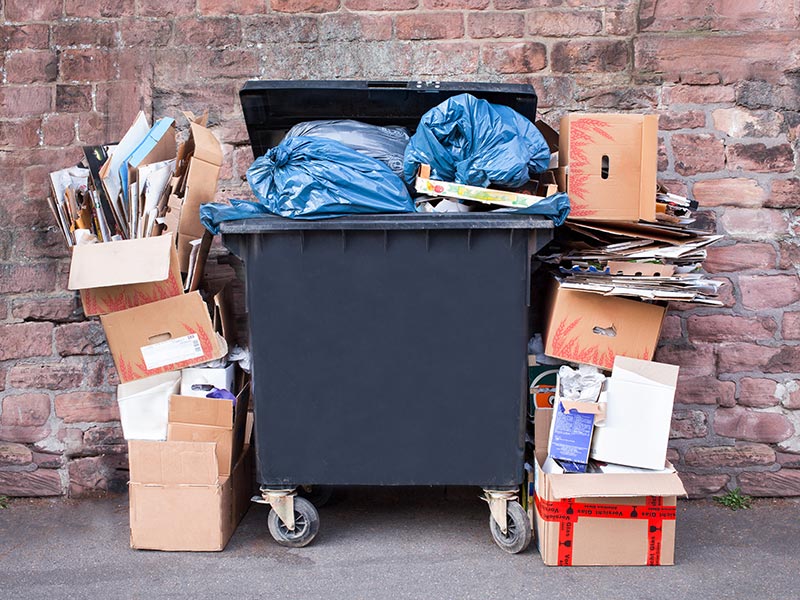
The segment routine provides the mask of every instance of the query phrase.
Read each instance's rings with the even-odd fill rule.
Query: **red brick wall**
[[[551,0],[173,0],[0,0],[4,21],[0,35],[0,100],[0,400],[0,494],[74,495],[123,485],[125,452],[113,394],[116,379],[98,322],[85,320],[73,294],[65,290],[68,257],[45,204],[47,172],[76,162],[76,145],[116,140],[140,108],[158,116],[207,107],[226,152],[221,196],[238,193],[251,158],[235,92],[247,78],[445,79],[532,82],[540,94],[542,114],[552,123],[566,110],[617,110],[661,113],[660,178],[698,198],[727,241],[711,251],[707,270],[731,282],[724,294],[726,308],[675,309],[668,318],[658,359],[682,365],[671,453],[693,495],[712,494],[729,485],[755,495],[800,495],[800,328],[798,135],[800,131],[800,74],[797,3],[775,0],[730,2]]]

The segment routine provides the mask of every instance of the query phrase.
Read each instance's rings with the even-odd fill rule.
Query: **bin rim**
[[[278,216],[267,216],[228,221],[220,223],[220,233],[225,234],[250,234],[277,231],[344,230],[435,230],[476,229],[554,229],[553,223],[545,217],[534,215],[518,215],[506,213],[463,213],[459,214],[427,213],[400,213],[396,214],[356,215],[313,220],[291,219]]]

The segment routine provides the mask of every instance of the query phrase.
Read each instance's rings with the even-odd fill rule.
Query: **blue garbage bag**
[[[414,204],[402,180],[380,161],[360,153],[336,140],[299,136],[284,139],[280,144],[255,160],[247,172],[247,179],[257,199],[270,213],[284,217],[313,219],[358,214],[415,212]]]
[[[421,163],[431,165],[431,178],[482,187],[496,184],[513,188],[520,187],[529,181],[531,174],[540,173],[547,169],[550,156],[549,148],[541,133],[529,120],[509,107],[492,104],[468,94],[462,94],[450,98],[424,114],[416,131],[406,148],[404,159],[404,180],[412,186]]]
[[[570,203],[567,194],[563,192],[559,192],[549,196],[538,202],[528,207],[512,210],[513,214],[533,215],[537,215],[546,217],[553,221],[556,227],[563,225],[570,212]]]
[[[257,202],[239,199],[229,199],[230,205],[220,203],[212,202],[201,204],[200,209],[200,220],[204,227],[210,232],[215,235],[219,234],[220,230],[219,225],[224,222],[270,215],[272,214],[265,206]]]

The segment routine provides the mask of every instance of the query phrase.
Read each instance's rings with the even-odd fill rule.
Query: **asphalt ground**
[[[402,599],[447,600],[531,598],[557,599],[674,599],[678,598],[783,600],[800,597],[800,500],[758,500],[750,510],[731,511],[710,501],[679,501],[675,567],[545,567],[534,545],[519,555],[508,555],[495,546],[488,531],[489,507],[478,499],[479,490],[462,488],[349,489],[337,503],[320,509],[321,530],[314,542],[304,549],[288,549],[277,545],[267,532],[267,506],[253,505],[223,553],[169,553],[129,549],[127,495],[84,500],[12,499],[8,508],[0,510],[0,598],[195,598]]]

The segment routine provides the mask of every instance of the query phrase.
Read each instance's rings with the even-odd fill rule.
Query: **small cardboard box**
[[[612,368],[615,355],[621,355],[651,361],[657,345],[666,309],[664,305],[647,303],[637,300],[561,288],[557,283],[551,291],[549,307],[545,327],[545,354],[568,361],[589,364],[608,370]]]
[[[165,235],[153,237],[73,246],[68,286],[69,290],[80,290],[84,313],[88,316],[99,315],[120,311],[183,294],[180,270],[173,235]]]
[[[210,390],[204,389],[210,386],[220,389],[224,389],[230,392],[234,393],[234,378],[235,364],[231,363],[225,367],[197,367],[182,369],[181,376],[180,395],[187,396],[206,397]]]
[[[231,474],[233,450],[233,404],[231,400],[174,395],[170,398],[167,441],[215,442],[219,476]]]
[[[121,382],[126,382],[210,361],[222,357],[227,351],[216,336],[206,305],[197,291],[164,300],[101,316],[101,320]]]
[[[686,495],[679,477],[670,464],[666,463],[662,471],[625,473],[545,473],[543,467],[546,457],[546,430],[553,409],[538,409],[536,419],[536,452],[533,500],[537,543],[544,563],[551,566],[624,565],[674,565],[675,524],[677,497]]]
[[[145,441],[130,441],[129,446],[130,478],[129,489],[130,521],[130,543],[132,548],[171,551],[222,551],[249,507],[252,490],[253,461],[251,447],[246,447],[229,476],[220,476],[215,442]]]
[[[590,455],[595,460],[648,469],[662,469],[665,462],[679,367],[672,365],[634,359],[616,355],[611,376],[606,383],[606,415],[604,421],[596,424]]]
[[[198,122],[190,122],[190,137],[182,148],[181,156],[189,156],[185,176],[185,187],[178,225],[178,254],[181,272],[188,272],[191,249],[191,241],[201,238],[206,231],[200,220],[200,204],[214,201],[223,155],[220,143],[211,131]]]
[[[556,176],[562,190],[568,193],[571,204],[570,218],[614,221],[655,221],[656,206],[658,134],[658,115],[614,114],[566,114],[561,120],[559,135],[559,166]]]

